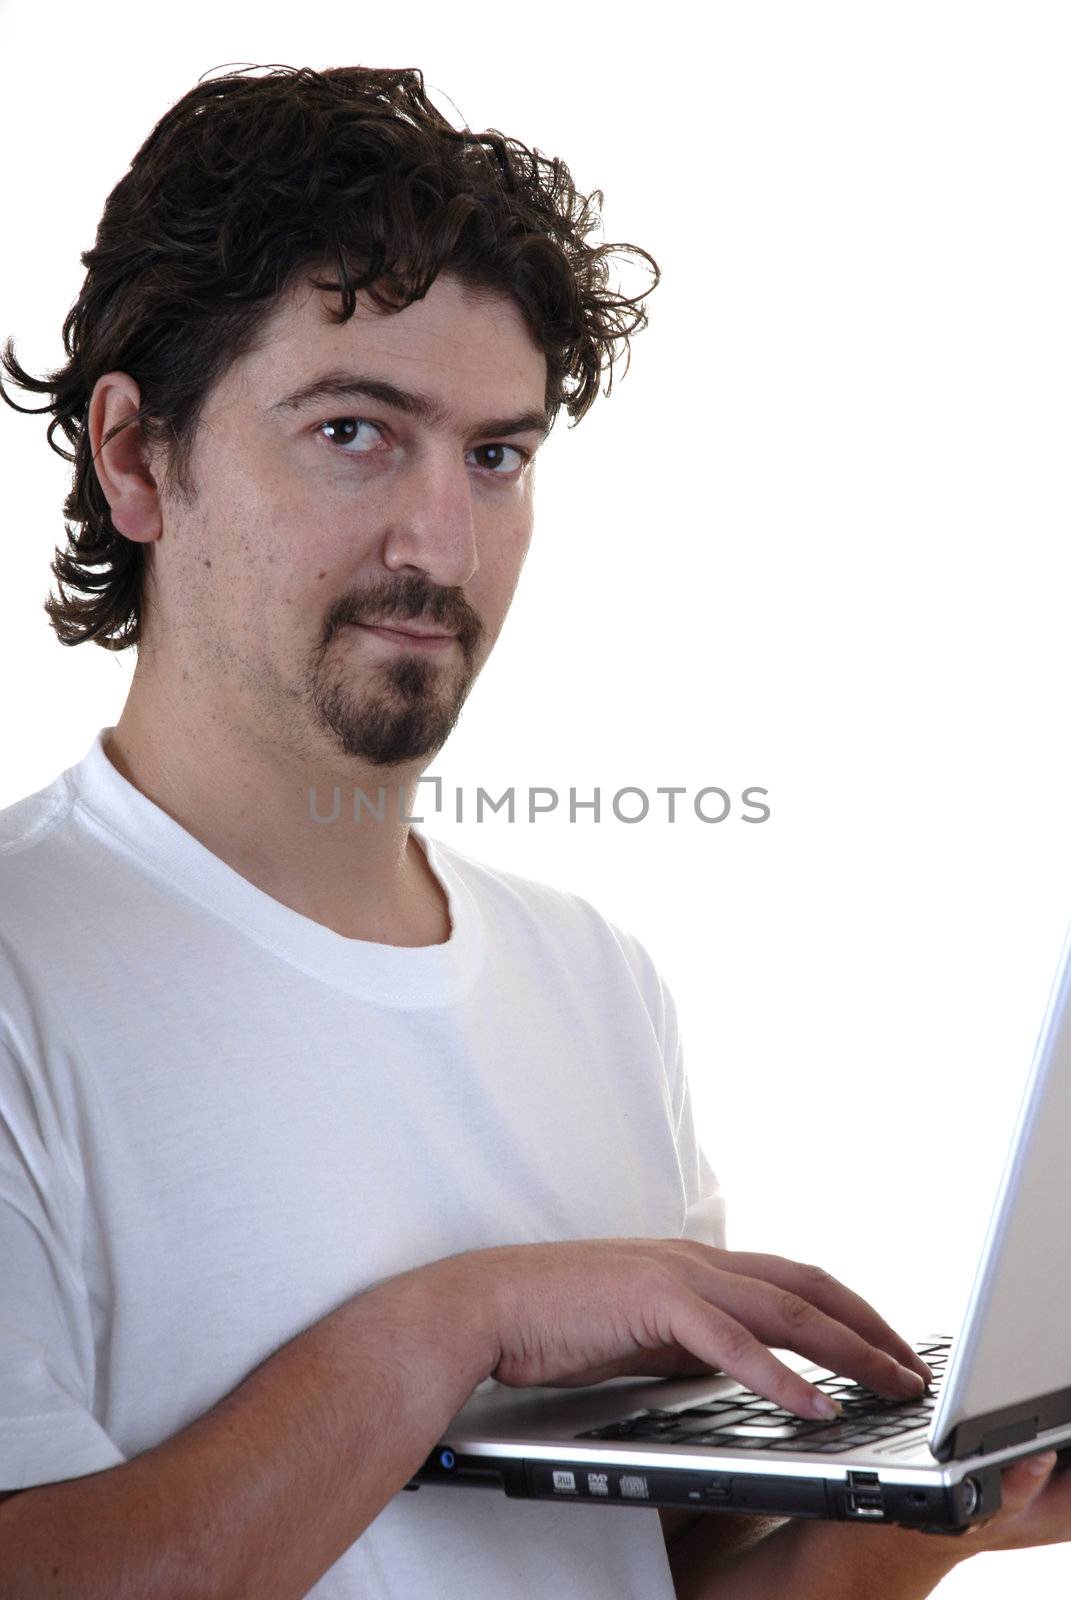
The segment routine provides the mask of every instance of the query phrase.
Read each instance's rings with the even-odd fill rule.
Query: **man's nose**
[[[443,450],[429,452],[399,479],[383,537],[383,561],[391,571],[406,567],[418,568],[440,587],[461,587],[472,579],[478,564],[471,469],[456,457]]]

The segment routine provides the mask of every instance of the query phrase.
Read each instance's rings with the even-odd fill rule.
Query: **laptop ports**
[[[863,1519],[884,1520],[885,1512],[881,1486],[877,1473],[849,1470],[848,1475],[848,1484],[845,1503],[848,1516]]]
[[[847,1508],[849,1515],[860,1518],[883,1519],[885,1513],[880,1493],[876,1494],[864,1494],[848,1493],[846,1500]]]

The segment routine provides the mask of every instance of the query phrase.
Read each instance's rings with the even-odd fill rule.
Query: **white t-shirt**
[[[689,1237],[724,1246],[724,1210],[718,1183],[696,1139],[673,1001],[644,947],[578,896],[483,864],[412,827],[448,897],[452,931],[446,944],[411,949],[348,939],[285,906],[231,869],[120,775],[104,752],[101,728],[84,758],[45,788],[0,812],[0,1490],[28,1487],[114,1467],[186,1428],[292,1337],[380,1279],[465,1250],[503,1244],[622,1236]],[[657,1510],[515,1501],[498,1492],[430,1486],[397,1495],[309,1594],[332,1600],[671,1600],[673,1592]]]

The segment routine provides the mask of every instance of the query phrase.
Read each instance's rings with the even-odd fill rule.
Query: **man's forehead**
[[[285,413],[287,399],[314,388],[319,377],[338,380],[345,371],[368,371],[408,391],[427,391],[431,405],[410,410],[430,422],[444,422],[452,394],[460,401],[478,383],[482,411],[498,399],[512,413],[536,400],[542,418],[547,362],[515,303],[507,297],[472,290],[443,274],[430,287],[427,296],[396,312],[381,312],[362,290],[353,316],[342,323],[335,319],[342,303],[339,292],[319,290],[304,281],[283,294],[255,347],[237,366],[234,376],[241,388],[254,389],[262,410]],[[330,382],[321,388],[326,399],[333,387]],[[345,388],[336,381],[333,388],[342,396]]]
[[[397,310],[382,310],[364,289],[357,294],[354,314],[344,322],[338,321],[343,303],[340,291],[319,289],[303,278],[282,293],[266,328],[269,345],[289,342],[309,350],[309,340],[315,340],[319,354],[334,355],[346,338],[365,349],[377,344],[390,348],[417,340],[463,347],[483,340],[530,346],[533,355],[543,355],[531,334],[520,308],[509,295],[468,285],[447,273],[438,275],[424,296]]]

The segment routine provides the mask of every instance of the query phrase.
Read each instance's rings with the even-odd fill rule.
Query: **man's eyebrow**
[[[374,400],[416,420],[436,426],[447,425],[452,419],[448,410],[430,397],[403,389],[388,380],[367,375],[336,372],[324,373],[266,407],[267,414],[303,410],[314,404],[355,397]],[[529,410],[510,417],[488,419],[476,424],[472,431],[473,435],[512,435],[535,430],[543,439],[550,432],[551,420],[547,411]]]

